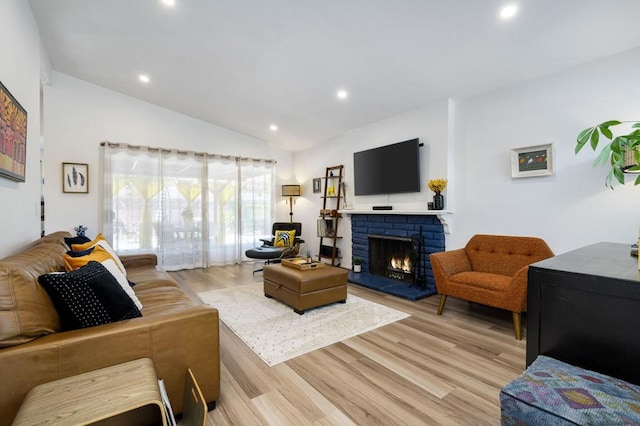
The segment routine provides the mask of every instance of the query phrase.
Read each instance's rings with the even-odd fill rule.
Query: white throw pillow
[[[114,260],[108,259],[100,263],[116,278],[116,279],[125,292],[126,292],[135,304],[139,310],[142,310],[142,304],[129,284],[127,279]]]
[[[109,244],[106,240],[100,240],[93,246],[98,245],[102,247],[102,248],[106,250],[109,254],[115,261],[117,265],[125,276],[126,278],[126,270],[124,266],[117,255],[115,251]]]

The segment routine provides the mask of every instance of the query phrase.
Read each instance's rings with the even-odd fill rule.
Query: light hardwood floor
[[[456,425],[498,425],[500,421],[499,390],[520,374],[525,368],[525,340],[515,341],[510,313],[450,298],[441,317],[436,315],[438,296],[413,302],[349,284],[349,293],[410,313],[411,317],[299,357],[270,368],[221,322],[220,327],[221,395],[216,408],[208,414],[210,425]],[[262,273],[253,275],[254,264],[248,264],[170,273],[193,298],[197,292],[230,287],[262,281]]]

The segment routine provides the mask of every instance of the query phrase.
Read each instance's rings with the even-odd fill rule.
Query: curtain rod
[[[183,155],[188,154],[192,154],[196,156],[218,159],[226,159],[240,161],[247,161],[273,163],[277,163],[277,161],[272,159],[261,159],[249,157],[243,157],[228,155],[215,154],[191,151],[189,150],[180,150],[138,145],[134,145],[123,143],[119,143],[104,141],[100,143],[101,148],[107,146],[111,148],[125,148],[135,150],[146,150],[154,152],[167,153],[175,153]]]

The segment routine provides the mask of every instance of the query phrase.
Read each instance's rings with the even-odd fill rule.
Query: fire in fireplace
[[[415,283],[414,272],[414,265],[418,265],[418,254],[414,248],[414,242],[413,238],[382,235],[368,235],[369,247],[369,273],[411,283]]]
[[[411,260],[409,256],[404,256],[404,258],[400,256],[393,256],[387,268],[387,275],[392,278],[397,279],[404,280],[407,274],[412,274],[412,264]]]

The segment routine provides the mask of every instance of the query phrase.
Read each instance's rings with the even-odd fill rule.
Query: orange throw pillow
[[[64,262],[66,271],[69,272],[87,264],[90,261],[96,261],[101,263],[104,261],[109,259],[114,260],[112,256],[105,250],[100,246],[95,246],[94,250],[89,255],[78,257],[73,257],[66,254],[63,257]]]

